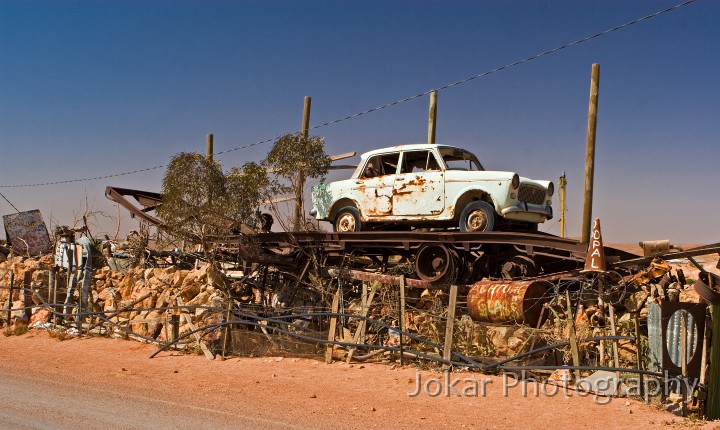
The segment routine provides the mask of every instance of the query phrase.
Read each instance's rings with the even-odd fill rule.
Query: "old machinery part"
[[[707,272],[700,272],[697,279],[694,284],[694,289],[700,296],[711,304],[716,305],[720,304],[720,276]]]
[[[503,279],[513,279],[534,277],[537,276],[538,272],[535,261],[531,257],[523,255],[517,255],[507,260],[502,266],[501,272]]]
[[[469,313],[473,320],[480,322],[505,323],[514,322],[527,324],[534,327],[543,323],[538,319],[547,317],[547,312],[542,312],[543,306],[551,299],[552,284],[546,281],[500,281],[482,280],[472,286],[467,297],[467,304]]]
[[[444,245],[438,244],[428,244],[422,246],[417,253],[415,261],[415,271],[419,278],[426,281],[436,283],[445,281],[452,282],[455,275],[458,261],[457,253]]]

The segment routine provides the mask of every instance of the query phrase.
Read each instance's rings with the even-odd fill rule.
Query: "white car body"
[[[551,198],[554,187],[550,181],[540,181],[517,176],[514,172],[490,171],[484,170],[473,154],[465,150],[447,145],[415,144],[378,149],[361,155],[361,160],[350,179],[315,185],[312,190],[313,207],[311,214],[317,219],[334,223],[337,231],[360,231],[359,225],[379,223],[388,224],[406,224],[416,226],[458,226],[458,222],[465,207],[475,201],[483,201],[493,207],[495,221],[510,220],[537,224],[552,218]],[[345,229],[338,227],[337,219],[339,212],[348,207],[356,208],[356,219],[350,221],[359,223],[358,228]]]

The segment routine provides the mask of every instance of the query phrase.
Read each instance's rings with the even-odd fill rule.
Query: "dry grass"
[[[72,338],[73,336],[67,333],[67,331],[60,329],[56,330],[50,330],[49,329],[48,334],[50,338],[55,339],[59,341],[63,341]]]
[[[7,337],[10,336],[19,336],[24,334],[28,332],[28,328],[27,325],[17,323],[3,331],[3,335]]]

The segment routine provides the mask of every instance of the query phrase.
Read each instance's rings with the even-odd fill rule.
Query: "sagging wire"
[[[309,128],[314,130],[343,122],[407,102],[429,95],[432,91],[442,91],[506,70],[555,53],[629,27],[681,8],[697,1],[698,0],[687,0],[687,1],[628,22],[563,45],[487,71],[408,97],[404,98],[353,114],[317,125]],[[42,183],[10,185],[0,185],[0,188],[27,188],[99,180],[135,174],[168,167],[164,164],[136,170],[94,177],[55,181]],[[276,141],[281,135],[275,137],[217,152],[213,155],[220,155]]]

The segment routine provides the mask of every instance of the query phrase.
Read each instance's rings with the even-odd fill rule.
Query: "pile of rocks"
[[[93,271],[87,311],[102,312],[113,321],[139,335],[163,341],[168,337],[167,324],[170,314],[182,312],[177,308],[179,301],[190,308],[184,311],[190,314],[193,326],[200,327],[220,321],[225,297],[223,290],[227,283],[222,273],[207,264],[203,264],[193,270],[181,270],[174,267],[145,269],[138,267],[131,269],[126,273],[116,272],[106,266]],[[50,271],[52,263],[52,255],[44,255],[38,258],[14,257],[0,263],[0,285],[9,286],[11,271],[14,275],[14,292],[12,300],[13,318],[22,318],[31,323],[48,323],[53,313],[43,305],[52,304],[52,299],[49,295]],[[62,305],[66,300],[67,270],[58,270],[55,275],[57,286],[57,304]],[[10,289],[2,288],[0,292],[0,303],[6,308]],[[181,317],[180,333],[190,331],[191,324]],[[28,284],[32,291],[22,290],[23,286]],[[73,302],[79,301],[75,292]],[[122,309],[129,309],[124,312],[112,312]],[[62,307],[58,305],[57,310],[62,312]],[[25,310],[31,305],[35,308]]]

